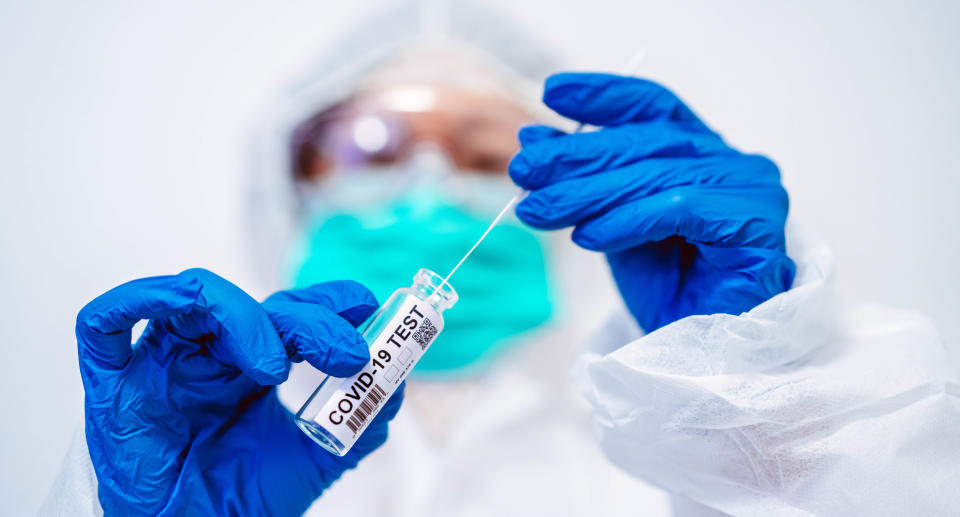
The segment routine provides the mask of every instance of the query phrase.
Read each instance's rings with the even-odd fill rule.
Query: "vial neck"
[[[442,312],[451,307],[457,302],[458,296],[452,285],[443,282],[443,278],[434,272],[424,268],[421,268],[414,277],[412,288],[418,297],[422,299],[438,312]]]
[[[424,300],[431,308],[440,313],[447,309],[452,305],[452,301],[441,292],[437,290],[436,286],[425,284],[414,284],[413,289],[420,299]]]

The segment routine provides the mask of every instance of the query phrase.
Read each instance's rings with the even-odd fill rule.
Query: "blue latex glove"
[[[775,164],[763,156],[743,154],[728,146],[670,91],[650,81],[605,74],[562,73],[547,79],[543,102],[559,114],[603,129],[572,135],[544,126],[526,127],[520,134],[522,149],[510,164],[510,175],[516,183],[532,192],[515,209],[519,218],[534,228],[551,229],[574,226],[573,241],[587,249],[605,252],[621,294],[634,317],[648,332],[688,315],[744,312],[790,287],[796,267],[785,252],[784,226],[789,203]]]
[[[332,375],[347,376],[359,371],[369,358],[367,345],[356,329],[378,306],[369,290],[354,282],[331,282],[276,294],[261,305],[233,284],[208,271],[195,269],[173,276],[146,278],[126,283],[96,298],[79,312],[76,331],[85,396],[86,440],[99,483],[99,498],[107,515],[300,515],[337,477],[386,440],[387,423],[399,410],[403,390],[397,391],[346,457],[335,457],[315,444],[295,426],[293,415],[279,403],[274,386],[287,378],[291,360],[303,360]],[[137,343],[131,347],[131,328],[140,319],[151,320]]]

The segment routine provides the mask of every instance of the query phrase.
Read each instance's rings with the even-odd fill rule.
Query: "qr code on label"
[[[411,337],[424,349],[430,344],[439,331],[437,329],[428,318],[424,318],[420,325]]]

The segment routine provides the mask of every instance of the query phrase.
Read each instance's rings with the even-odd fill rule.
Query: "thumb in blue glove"
[[[602,129],[591,132],[570,135],[542,125],[523,129],[520,134],[522,149],[511,162],[510,178],[531,192],[517,207],[517,217],[535,228],[552,229],[574,226],[573,240],[585,249],[605,252],[618,288],[632,314],[647,332],[692,314],[742,313],[790,287],[796,267],[785,251],[784,227],[789,203],[775,164],[763,156],[742,154],[727,144],[672,93],[656,83],[640,79],[604,74],[563,73],[548,78],[543,101],[558,114]]]
[[[278,401],[274,386],[286,379],[291,360],[304,360],[333,375],[348,375],[360,370],[369,358],[365,342],[354,328],[378,307],[370,292],[354,282],[329,282],[298,291],[295,295],[278,295],[261,305],[227,281],[205,270],[189,270],[175,276],[146,278],[126,283],[98,297],[79,312],[76,331],[85,397],[86,434],[90,455],[99,483],[99,498],[107,515],[300,515],[324,489],[386,439],[386,425],[399,408],[402,396],[399,392],[387,404],[349,455],[340,458],[323,451],[298,430],[291,415]],[[142,318],[151,320],[138,342],[131,347],[131,327]]]

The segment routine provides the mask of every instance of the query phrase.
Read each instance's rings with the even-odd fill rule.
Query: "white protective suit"
[[[690,316],[624,345],[623,337],[598,342],[579,359],[575,377],[592,406],[599,442],[608,459],[630,474],[675,493],[733,515],[960,515],[960,387],[957,374],[931,323],[920,314],[871,305],[847,311],[834,298],[832,254],[806,231],[789,224],[787,249],[799,268],[792,288],[742,315]]]

